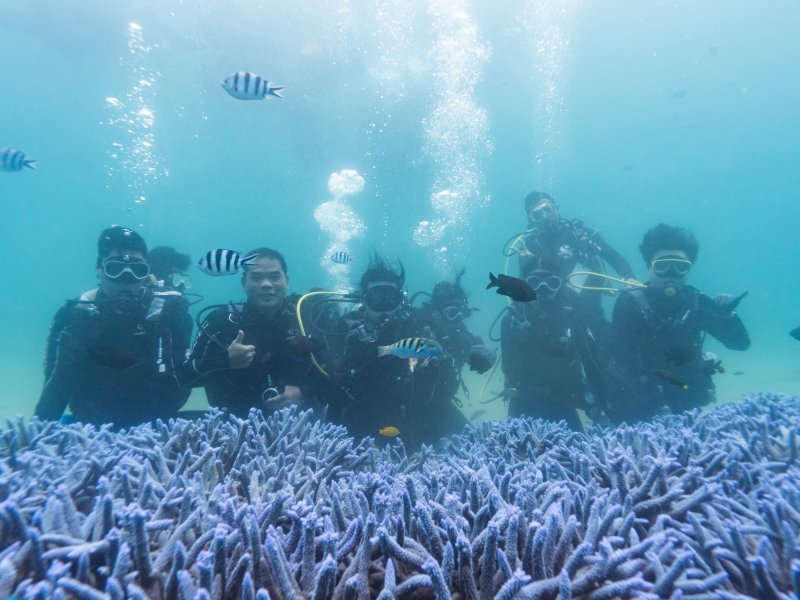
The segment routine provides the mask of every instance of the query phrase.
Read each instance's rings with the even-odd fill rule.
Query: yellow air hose
[[[318,291],[303,294],[298,300],[296,306],[296,316],[301,334],[306,337],[306,333],[301,314],[301,308],[304,301],[310,297],[323,295],[324,296],[347,296],[349,292]],[[313,352],[310,355],[312,363],[321,374],[327,378],[330,378],[329,374],[320,366]]]
[[[575,284],[571,281],[573,277],[582,276],[595,276],[628,287],[643,288],[647,286],[637,281],[629,281],[602,273],[598,273],[589,271],[575,271],[568,276],[568,284],[574,288],[583,290],[616,293],[620,291],[618,287],[584,286]],[[510,258],[515,254],[520,255],[528,251],[523,240],[523,249],[517,249],[515,246],[532,230],[527,230],[524,232],[516,235],[509,238],[503,246],[503,254],[505,258],[503,274],[508,274]],[[494,376],[502,357],[499,356],[489,375],[481,388],[479,399],[480,403],[489,402],[503,396],[500,395],[493,399],[488,401],[483,400],[487,388]],[[510,305],[511,299],[507,297],[506,300]]]
[[[574,271],[567,277],[569,285],[577,289],[592,291],[609,292],[616,293],[620,291],[620,288],[614,287],[590,286],[585,286],[572,283],[571,278],[579,276],[594,277],[598,277],[612,282],[621,284],[622,286],[629,287],[643,288],[648,287],[644,284],[634,280],[627,280],[602,273],[587,271]]]

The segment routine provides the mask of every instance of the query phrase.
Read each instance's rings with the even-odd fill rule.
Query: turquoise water
[[[0,3],[0,82],[0,146],[15,146],[37,161],[38,172],[0,173],[2,284],[1,415],[31,414],[42,383],[42,358],[50,319],[63,301],[93,287],[97,232],[114,223],[138,228],[150,246],[169,244],[197,258],[210,248],[272,246],[285,252],[295,292],[315,286],[340,287],[358,278],[372,247],[404,261],[410,291],[424,290],[464,265],[473,302],[482,309],[472,325],[484,337],[503,300],[483,291],[488,271],[503,270],[502,243],[525,226],[522,198],[533,188],[548,191],[560,202],[564,216],[580,218],[598,230],[645,275],[637,249],[644,230],[661,221],[693,228],[701,243],[700,257],[691,282],[710,294],[751,290],[740,310],[754,341],[748,353],[730,353],[709,342],[729,369],[717,379],[721,400],[734,399],[749,390],[800,393],[800,345],[786,331],[800,324],[797,232],[800,138],[797,24],[800,5],[789,1],[770,2],[768,10],[752,2],[429,1],[362,1],[256,2],[32,0]],[[219,85],[225,75],[249,69],[286,87],[286,101],[245,102],[232,99]],[[238,278],[209,278],[194,270],[194,290],[206,297],[202,305],[239,298]],[[331,271],[323,258],[333,243],[346,246],[357,257],[351,272]],[[358,176],[338,190],[328,180],[345,168]],[[501,388],[499,375],[487,389]],[[475,377],[474,391],[486,381]]]

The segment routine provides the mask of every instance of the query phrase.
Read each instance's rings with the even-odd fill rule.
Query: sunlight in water
[[[477,27],[469,15],[467,3],[461,0],[435,0],[430,7],[435,39],[429,55],[434,68],[434,94],[435,102],[433,110],[423,121],[426,153],[434,162],[434,180],[431,195],[432,217],[419,222],[414,233],[414,240],[421,246],[429,247],[433,252],[437,269],[442,274],[448,274],[457,263],[463,262],[469,238],[469,223],[471,215],[481,202],[483,182],[482,161],[492,150],[488,129],[488,121],[485,109],[477,104],[475,87],[491,54],[490,45],[480,39]]]

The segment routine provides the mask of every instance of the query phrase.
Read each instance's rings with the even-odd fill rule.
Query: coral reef
[[[562,425],[527,419],[482,424],[409,457],[398,441],[378,450],[369,439],[356,445],[343,428],[311,421],[311,414],[285,410],[266,418],[254,410],[245,421],[213,412],[199,421],[175,420],[116,433],[107,428],[14,420],[0,434],[0,598],[166,599],[266,598],[351,599],[547,599],[666,598],[690,600],[737,598],[782,599],[800,596],[800,472],[798,468],[800,399],[773,395],[756,395],[709,412],[663,417],[651,423],[575,434]]]

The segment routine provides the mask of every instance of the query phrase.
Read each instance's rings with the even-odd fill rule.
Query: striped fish
[[[7,172],[21,172],[25,167],[37,170],[33,164],[37,161],[25,158],[25,154],[21,151],[10,147],[5,147],[0,150],[0,171]]]
[[[234,98],[245,100],[261,100],[265,98],[275,97],[285,99],[280,93],[286,86],[271,86],[267,80],[253,73],[243,71],[234,73],[226,78],[222,83],[222,87]]]
[[[212,276],[219,276],[235,274],[256,259],[258,255],[252,255],[242,258],[239,252],[232,250],[220,249],[216,249],[208,252],[200,258],[197,264],[201,271]]]
[[[437,341],[425,338],[414,337],[412,338],[405,338],[390,345],[382,346],[378,346],[378,357],[391,355],[401,358],[430,358],[437,355],[442,352],[442,347]]]
[[[344,251],[337,251],[331,255],[331,259],[334,263],[339,264],[346,264],[354,260],[352,256],[348,252]]]

